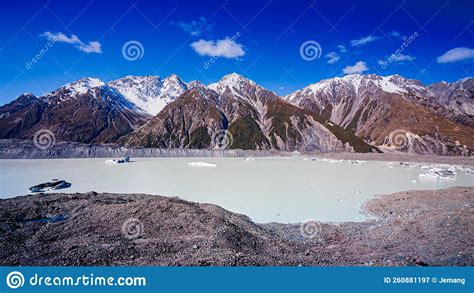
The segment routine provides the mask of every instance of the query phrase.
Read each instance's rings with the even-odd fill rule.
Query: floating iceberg
[[[336,160],[338,159],[332,159],[324,158],[322,159],[321,160],[321,161],[333,163],[337,163],[344,162],[344,160],[342,159]]]
[[[198,167],[218,167],[216,166],[218,165],[209,163],[203,162],[189,162],[188,164],[189,166]]]
[[[458,168],[466,173],[464,174],[469,174],[473,175],[474,174],[474,170],[472,168],[463,166]]]
[[[110,164],[115,164],[126,163],[130,162],[130,159],[127,155],[126,157],[119,159],[114,159],[106,160],[105,163]]]
[[[446,169],[436,168],[436,167],[429,170],[429,173],[419,174],[419,178],[434,179],[451,179],[451,180],[455,179],[456,174],[453,170],[447,169]]]
[[[38,192],[42,192],[52,190],[56,190],[70,187],[72,183],[67,182],[64,180],[52,179],[52,181],[50,182],[43,183],[33,186],[29,188],[29,191],[33,193]]]
[[[432,166],[424,164],[422,166],[421,164],[421,169],[424,170],[429,170],[433,167]]]
[[[243,160],[248,161],[255,161],[255,158],[249,157],[247,157]]]
[[[388,161],[390,162],[386,162],[383,164],[389,168],[393,168],[395,163],[396,162],[394,162]]]

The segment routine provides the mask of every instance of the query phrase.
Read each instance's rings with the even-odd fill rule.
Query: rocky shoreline
[[[474,249],[472,242],[474,232],[474,187],[455,187],[442,190],[401,192],[377,197],[364,204],[365,212],[374,216],[373,220],[364,222],[283,224],[277,223],[256,224],[246,216],[230,212],[216,205],[195,203],[169,197],[135,194],[131,195],[87,193],[83,194],[40,194],[0,200],[0,265],[70,265],[74,266],[87,265],[164,265],[171,266],[184,265],[201,266],[216,265],[220,266],[301,265],[366,265],[399,266],[411,265],[434,266],[444,265],[457,266],[474,265]]]
[[[0,159],[50,159],[73,158],[116,158],[128,156],[133,158],[174,157],[264,157],[287,156],[316,157],[337,159],[358,160],[393,161],[402,162],[430,163],[439,164],[466,165],[474,166],[474,157],[462,156],[449,156],[427,155],[412,154],[397,152],[373,153],[360,153],[338,152],[327,153],[307,152],[292,152],[272,150],[265,151],[247,150],[224,150],[196,149],[172,149],[144,148],[134,147],[128,148],[114,144],[86,144],[70,142],[57,142],[47,149],[37,148],[31,140],[0,139]]]
[[[191,149],[166,149],[154,148],[132,147],[129,148],[115,144],[88,144],[72,142],[56,142],[47,148],[36,147],[32,140],[0,139],[0,159],[49,159],[72,158],[114,158],[127,156],[132,158],[141,157],[220,157],[272,156],[279,154],[275,151],[233,150]],[[287,155],[292,154],[289,152],[280,152]]]

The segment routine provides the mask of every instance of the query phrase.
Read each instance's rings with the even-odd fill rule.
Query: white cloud
[[[85,45],[84,44],[80,45],[78,45],[78,49],[86,53],[102,53],[101,46],[101,44],[100,43],[96,41],[91,41],[93,42],[89,42],[89,44]]]
[[[397,38],[401,36],[401,34],[397,31],[394,30],[389,33],[392,37],[396,37]]]
[[[457,47],[446,52],[441,56],[437,58],[437,62],[440,63],[451,63],[474,58],[474,49],[469,48],[465,47]]]
[[[336,62],[340,59],[340,56],[335,52],[331,52],[325,55],[325,57],[328,58],[327,64],[332,64]]]
[[[102,53],[101,44],[97,41],[92,41],[87,44],[83,42],[75,35],[71,34],[71,36],[69,37],[61,32],[57,33],[52,33],[48,31],[47,31],[40,35],[43,37],[46,37],[49,41],[66,43],[74,46],[81,51],[87,53]]]
[[[355,65],[351,66],[347,66],[343,69],[343,73],[346,74],[351,74],[362,73],[365,71],[369,70],[366,63],[362,61],[358,61]]]
[[[196,20],[187,23],[187,22],[180,21],[176,22],[171,22],[171,24],[175,25],[183,31],[193,36],[197,36],[201,35],[204,30],[209,31],[211,31],[214,26],[214,24],[209,24],[207,19],[205,17],[201,17]]]
[[[410,55],[398,54],[399,55],[395,54],[390,58],[394,61],[400,62],[407,61],[411,61],[415,59],[416,58]]]
[[[370,36],[363,37],[359,39],[353,40],[350,42],[352,46],[359,46],[364,45],[377,40],[380,38],[376,36],[368,35]]]
[[[345,46],[341,44],[342,45],[337,45],[336,48],[338,48],[341,53],[343,53],[347,52],[347,50]]]
[[[203,56],[218,57],[222,57],[230,59],[232,58],[236,58],[246,55],[242,44],[237,44],[234,40],[229,38],[225,38],[225,39],[213,41],[214,40],[207,41],[202,39],[198,41],[192,43],[191,46],[199,55]]]

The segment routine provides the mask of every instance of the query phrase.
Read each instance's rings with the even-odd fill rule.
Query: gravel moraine
[[[418,265],[425,266],[450,265],[457,266],[474,265],[474,188],[456,187],[442,190],[401,192],[377,197],[364,204],[365,212],[374,216],[373,220],[360,223],[308,223],[302,232],[300,224],[282,224],[278,223],[256,224],[244,215],[232,213],[216,205],[195,203],[168,197],[136,194],[132,195],[87,193],[83,194],[40,194],[0,200],[0,265],[53,265],[89,266],[102,265],[162,265],[173,266],[182,265],[205,266],[211,265],[228,266],[279,265],[372,265],[393,266]]]

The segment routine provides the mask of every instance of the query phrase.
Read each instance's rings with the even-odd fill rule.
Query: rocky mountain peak
[[[236,73],[233,73],[226,75],[220,79],[217,83],[213,83],[208,85],[209,88],[221,94],[227,89],[231,90],[232,91],[240,91],[245,88],[257,86],[259,87],[255,82],[244,77]]]
[[[170,74],[169,76],[165,78],[165,81],[167,81],[171,83],[184,84],[182,85],[186,84],[175,74]]]
[[[159,76],[148,75],[146,76],[127,76],[123,78],[109,82],[108,86],[115,89],[127,99],[151,115],[155,115],[161,111],[168,103],[174,100],[187,89],[187,86],[177,75],[173,74],[163,79]]]
[[[201,82],[197,80],[194,80],[188,83],[187,84],[188,89],[201,88],[206,88],[206,86]]]
[[[38,99],[34,94],[30,93],[27,92],[20,95],[16,100],[18,102],[27,103]]]
[[[68,84],[61,88],[76,94],[83,94],[87,92],[90,89],[102,86],[106,85],[105,84],[104,82],[97,78],[86,77],[73,82]]]
[[[171,74],[163,80],[163,85],[162,94],[166,94],[169,98],[175,98],[181,94],[186,90],[187,90],[187,84],[182,81],[177,75],[173,74]]]

